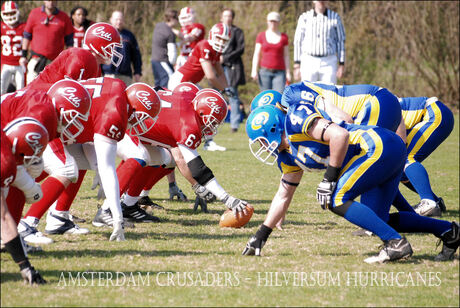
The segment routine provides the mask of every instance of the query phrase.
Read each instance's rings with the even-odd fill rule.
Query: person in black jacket
[[[221,21],[231,27],[231,37],[228,48],[224,52],[221,57],[221,62],[223,66],[225,75],[229,85],[237,95],[229,98],[231,112],[230,115],[230,123],[232,132],[237,132],[241,118],[241,113],[240,106],[242,104],[238,96],[237,86],[246,84],[243,61],[241,57],[244,51],[245,46],[244,39],[244,34],[242,30],[234,25],[233,24],[233,20],[235,16],[234,10],[229,8],[225,8],[222,13]]]
[[[121,36],[123,46],[122,50],[116,49],[124,56],[119,66],[117,67],[111,64],[109,65],[102,65],[103,76],[118,78],[124,81],[127,87],[134,82],[139,82],[142,74],[142,59],[137,40],[132,32],[124,28],[124,19],[122,11],[114,11],[110,19],[110,23],[117,29]]]

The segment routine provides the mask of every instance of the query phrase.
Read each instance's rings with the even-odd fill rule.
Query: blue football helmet
[[[282,94],[277,91],[273,90],[266,90],[261,92],[255,97],[254,98],[251,103],[250,110],[251,112],[258,107],[265,105],[271,105],[275,106],[277,102],[278,103],[281,103]]]
[[[278,152],[277,150],[281,142],[284,129],[284,124],[286,116],[282,110],[272,105],[263,105],[253,110],[249,116],[246,123],[246,131],[249,138],[249,145],[251,152],[257,159],[266,164],[273,165],[276,161],[278,157]]]

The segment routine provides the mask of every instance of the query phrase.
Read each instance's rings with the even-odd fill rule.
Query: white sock
[[[30,226],[36,227],[37,226],[39,221],[38,218],[32,216],[28,216],[22,219]],[[38,220],[37,222],[35,221]]]
[[[131,206],[135,205],[139,198],[139,197],[136,196],[136,197],[131,196],[127,194],[126,193],[123,201],[123,203],[127,206]]]
[[[144,197],[149,195],[150,190],[142,190],[141,194],[140,192],[140,197]]]

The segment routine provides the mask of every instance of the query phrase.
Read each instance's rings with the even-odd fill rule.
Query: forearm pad
[[[210,180],[214,178],[214,176],[212,172],[205,164],[201,157],[202,156],[198,156],[193,159],[187,163],[188,166],[191,172],[193,177],[200,185],[205,186]]]

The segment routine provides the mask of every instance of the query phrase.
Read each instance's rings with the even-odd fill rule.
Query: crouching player
[[[146,133],[139,137],[140,140],[149,151],[152,161],[149,166],[156,165],[160,161],[164,164],[175,164],[183,176],[188,180],[196,194],[207,202],[216,198],[220,200],[235,213],[246,209],[247,202],[234,197],[226,192],[220,185],[212,172],[205,164],[197,150],[204,136],[214,136],[217,132],[218,127],[223,121],[227,114],[227,104],[219,92],[211,89],[204,89],[197,92],[193,91],[183,92],[157,91],[163,103],[160,116],[156,124]],[[128,206],[137,202],[139,194],[144,186],[146,177],[153,176],[158,168],[144,168],[144,174],[139,174],[132,180],[124,201],[125,205]]]
[[[455,221],[451,223],[421,216],[413,212],[388,213],[395,196],[406,158],[406,150],[403,141],[393,133],[384,128],[341,123],[340,126],[324,118],[322,113],[310,103],[301,103],[295,105],[291,104],[286,114],[278,108],[270,105],[259,107],[252,112],[248,119],[246,127],[252,152],[255,157],[264,162],[273,164],[277,161],[283,174],[278,189],[265,220],[255,235],[251,237],[242,255],[259,255],[273,228],[287,210],[304,171],[311,169],[326,169],[323,181],[317,187],[317,199],[323,209],[328,209],[354,224],[373,232],[385,243],[379,255],[365,259],[367,263],[392,261],[412,256],[411,244],[397,232],[430,232],[443,241],[443,249],[435,260],[446,260],[452,257],[460,243],[459,226]],[[361,195],[361,202],[353,201]]]
[[[44,284],[46,282],[30,263],[21,238],[17,230],[17,223],[13,218],[8,209],[6,201],[10,185],[15,186],[22,190],[28,201],[41,199],[42,193],[40,187],[28,173],[27,169],[40,162],[42,153],[48,142],[48,133],[45,127],[39,122],[32,118],[22,117],[7,124],[1,131],[1,237],[6,249],[20,268],[21,274],[25,282],[31,284]],[[16,206],[16,204],[11,204],[11,207]]]

